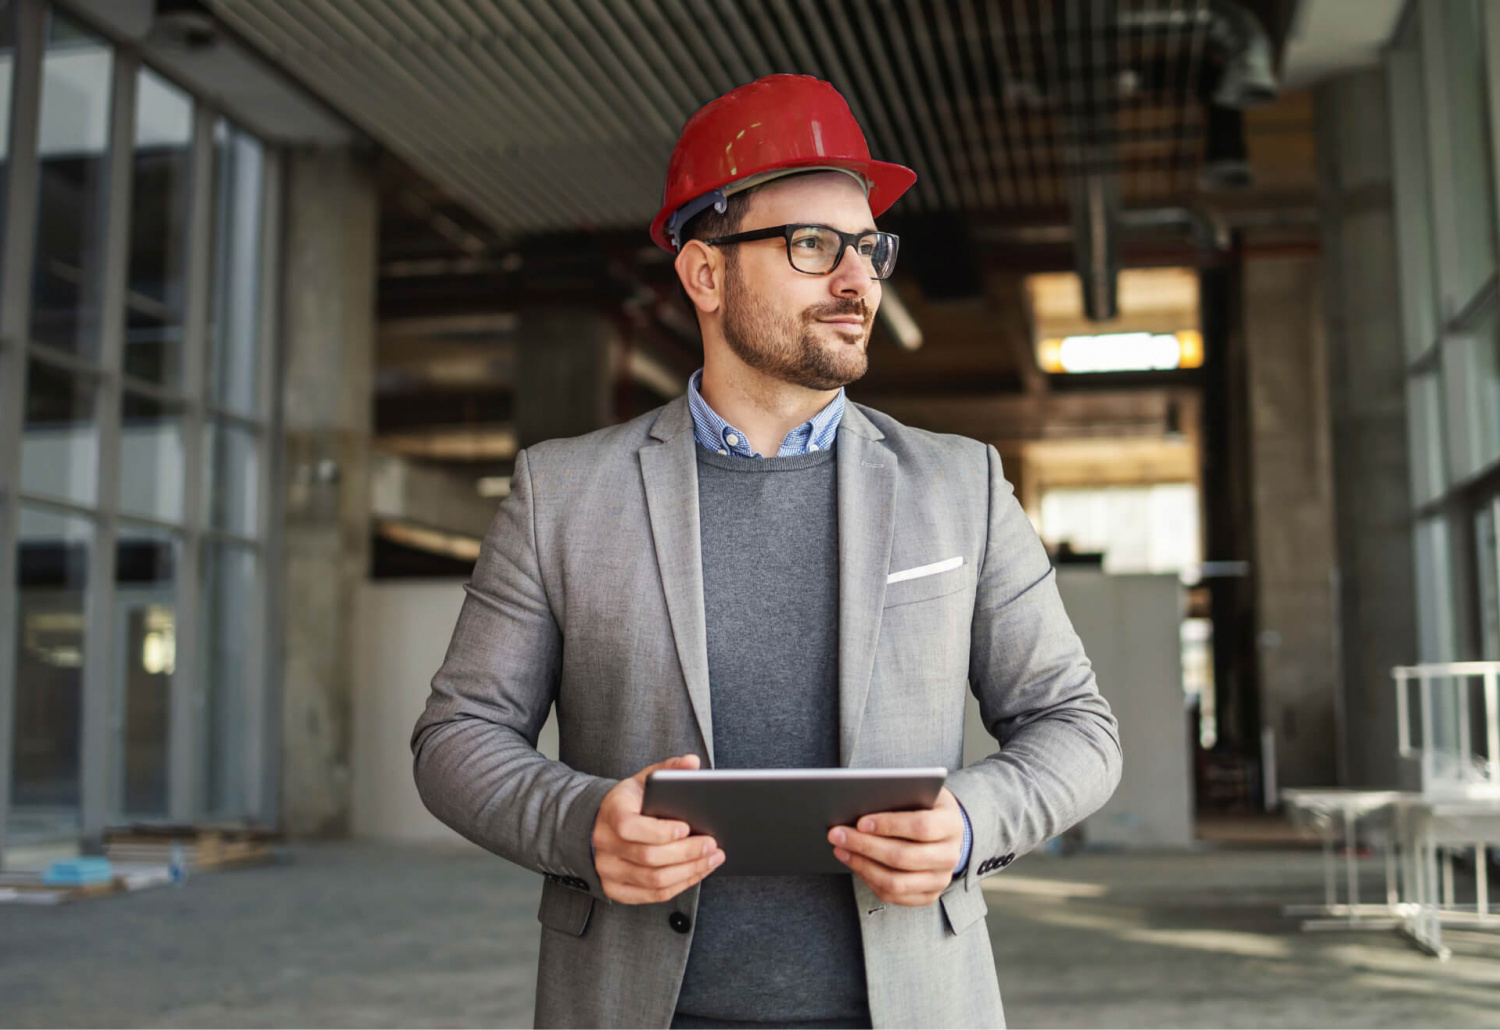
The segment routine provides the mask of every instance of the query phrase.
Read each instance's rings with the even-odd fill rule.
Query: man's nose
[[[869,292],[871,280],[870,274],[855,245],[846,246],[843,257],[834,273],[835,282],[831,284],[833,291],[840,296],[851,297],[861,297]]]

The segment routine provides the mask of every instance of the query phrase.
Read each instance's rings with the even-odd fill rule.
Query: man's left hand
[[[835,846],[835,856],[861,878],[883,902],[907,906],[931,905],[950,884],[962,852],[963,822],[960,806],[952,793],[945,786],[932,810],[878,813],[861,817],[857,827],[837,826],[829,830],[828,841]]]

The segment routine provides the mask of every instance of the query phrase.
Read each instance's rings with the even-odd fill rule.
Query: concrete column
[[[1274,761],[1277,788],[1327,786],[1337,783],[1338,695],[1337,691],[1334,521],[1330,429],[1318,258],[1297,256],[1246,260],[1242,273],[1255,547],[1253,569],[1257,597],[1261,727],[1275,754],[1263,752],[1262,761]]]
[[[1378,69],[1344,75],[1317,88],[1315,102],[1332,432],[1339,572],[1341,681],[1347,783],[1353,786],[1398,787],[1395,691],[1388,674],[1392,666],[1416,660],[1416,593],[1411,532],[1405,380],[1392,183],[1390,130],[1384,74]]]
[[[353,621],[357,593],[367,574],[370,527],[369,477],[372,425],[378,201],[369,158],[350,148],[310,148],[289,154],[286,233],[284,422],[287,476],[284,539],[284,678],[282,686],[281,813],[285,831],[297,836],[342,836],[349,831],[352,706],[356,686],[352,670]]]

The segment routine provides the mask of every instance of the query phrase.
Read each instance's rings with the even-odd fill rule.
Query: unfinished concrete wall
[[[309,148],[288,154],[285,284],[285,376],[283,384],[286,493],[284,540],[284,675],[281,691],[281,808],[283,828],[297,836],[337,836],[349,832],[351,712],[355,688],[351,645],[356,595],[367,574],[370,527],[369,473],[371,436],[378,203],[369,158],[348,148]]]
[[[1253,573],[1257,580],[1261,726],[1270,731],[1278,788],[1337,784],[1338,711],[1332,465],[1319,258],[1311,256],[1251,258],[1243,264],[1243,311],[1251,429],[1251,457],[1256,556]]]
[[[1316,96],[1321,221],[1340,583],[1340,629],[1347,785],[1396,788],[1399,784],[1396,738],[1396,709],[1389,669],[1416,660],[1416,590],[1411,538],[1405,364],[1402,346],[1390,136],[1385,78],[1379,69],[1349,74],[1320,86]]]

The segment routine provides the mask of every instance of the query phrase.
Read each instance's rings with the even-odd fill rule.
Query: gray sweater
[[[837,480],[833,450],[782,458],[750,459],[698,451],[699,505],[715,761],[718,768],[832,767],[839,765]],[[673,1024],[678,1027],[750,1025],[869,1026],[862,943],[850,876],[752,877],[709,876],[702,885],[691,950]]]

